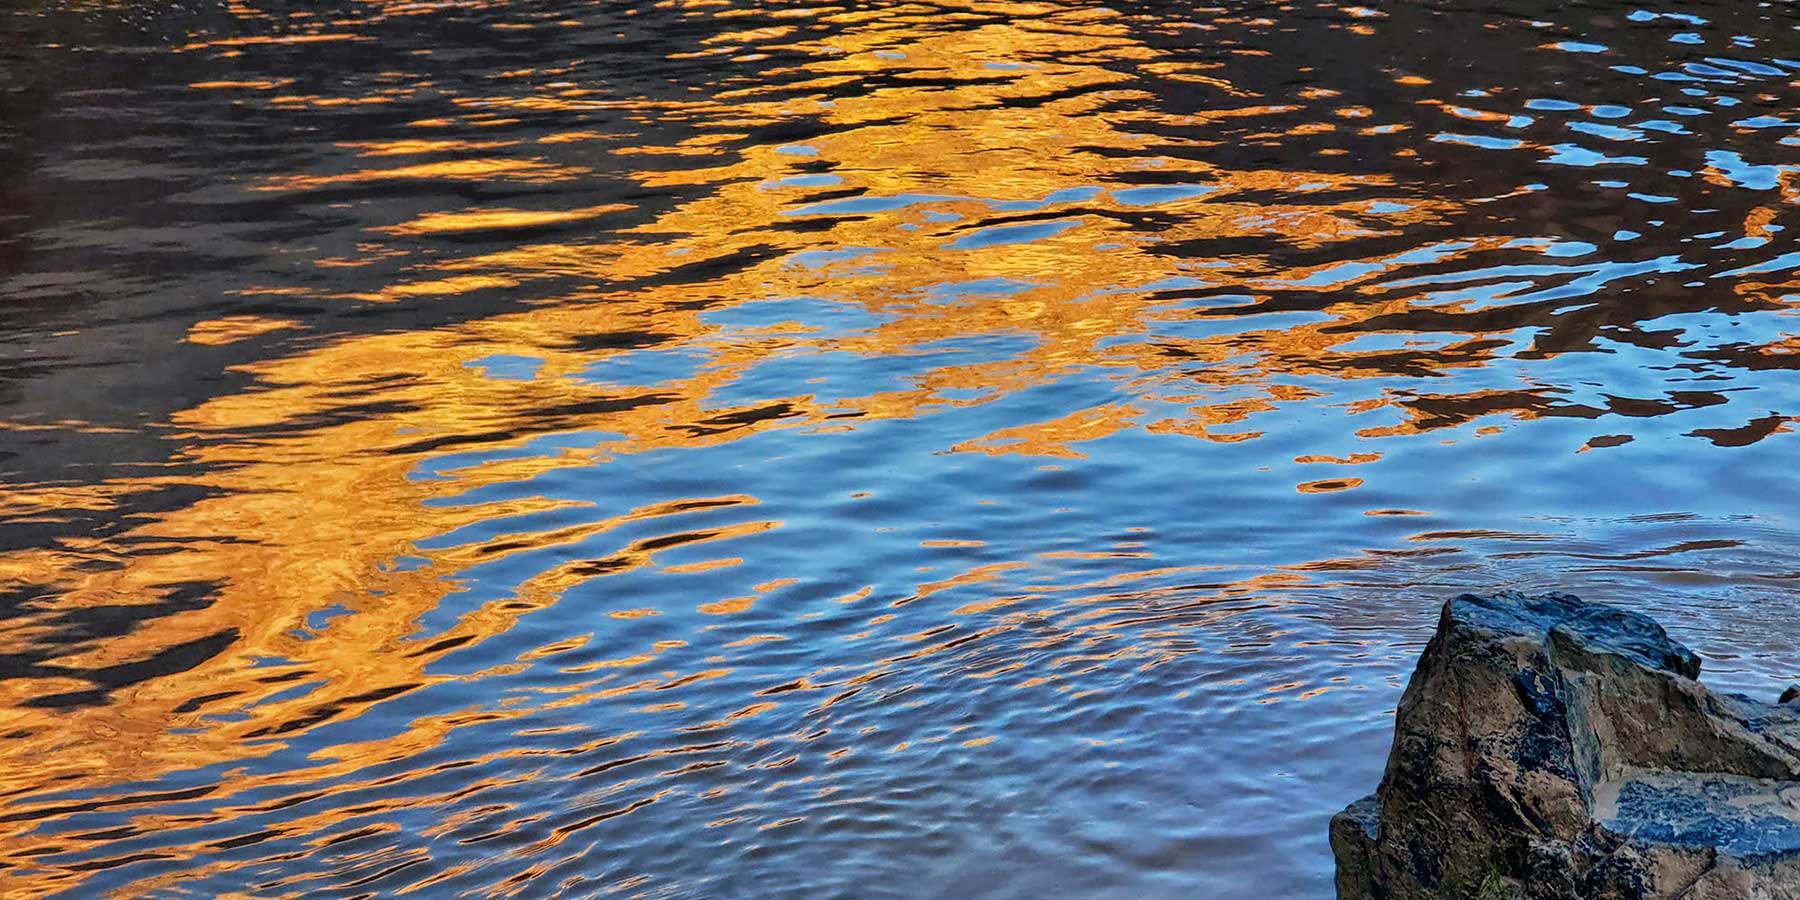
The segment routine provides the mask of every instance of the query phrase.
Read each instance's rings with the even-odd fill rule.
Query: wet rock
[[[1647,617],[1565,595],[1528,596],[1511,592],[1487,597],[1465,595],[1449,602],[1398,707],[1395,738],[1381,786],[1334,818],[1331,828],[1340,900],[1438,900],[1448,898],[1547,900],[1800,900],[1800,707],[1786,694],[1781,705],[1712,692],[1699,684],[1700,659]]]
[[[1783,693],[1779,699],[1779,703],[1785,705],[1800,703],[1800,685],[1795,685],[1790,687]]]

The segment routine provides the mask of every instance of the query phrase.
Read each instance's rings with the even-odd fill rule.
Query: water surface
[[[1326,819],[1377,781],[1398,694],[1443,598],[1463,589],[1562,589],[1652,613],[1707,656],[1712,684],[1769,695],[1800,675],[1794,420],[1800,417],[1800,214],[1800,12],[1790,3],[1172,3],[242,0],[149,5],[13,2],[0,19],[0,890],[6,897],[1330,897]]]

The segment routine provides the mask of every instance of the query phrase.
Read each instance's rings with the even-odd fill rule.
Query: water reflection
[[[1161,5],[676,3],[602,8],[545,2],[198,5],[149,15],[72,2],[11,12],[0,133],[0,278],[14,314],[0,330],[0,595],[2,599],[0,884],[8,896],[664,895],[1327,896],[1323,820],[1378,768],[1390,708],[1439,597],[1465,587],[1563,588],[1657,612],[1714,660],[1719,683],[1765,693],[1794,676],[1791,489],[1782,452],[1793,420],[1795,128],[1780,9],[1683,3],[1680,10],[1545,7],[1516,17],[1444,4],[1173,9]]]

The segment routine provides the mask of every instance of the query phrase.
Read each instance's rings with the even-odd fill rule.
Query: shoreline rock
[[[1380,788],[1335,816],[1330,827],[1340,900],[1723,900],[1800,900],[1800,703],[1766,703],[1711,691],[1699,684],[1700,659],[1647,617],[1563,594],[1532,596],[1509,592],[1491,596],[1464,595],[1448,602],[1397,709],[1395,739]]]

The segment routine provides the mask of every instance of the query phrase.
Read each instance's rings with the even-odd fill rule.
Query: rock
[[[1785,705],[1800,703],[1800,685],[1795,685],[1789,687],[1779,698],[1779,703]]]
[[[1510,592],[1488,597],[1464,595],[1449,602],[1400,702],[1388,768],[1377,792],[1339,813],[1330,824],[1339,900],[1728,900],[1800,900],[1800,708],[1785,694],[1782,706],[1710,691],[1698,683],[1700,659],[1645,616],[1563,595],[1528,596]]]

